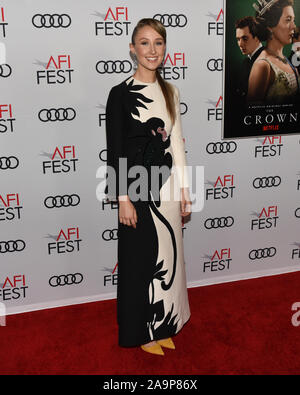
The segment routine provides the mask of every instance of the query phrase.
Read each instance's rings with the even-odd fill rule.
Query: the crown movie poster
[[[299,33],[300,19],[300,0],[225,0],[225,19],[223,89],[223,138],[227,139],[247,137],[294,134],[300,134],[300,37]]]

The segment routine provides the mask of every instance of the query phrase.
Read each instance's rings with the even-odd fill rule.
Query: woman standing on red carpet
[[[171,337],[178,333],[190,316],[183,251],[182,226],[182,216],[187,216],[191,211],[186,166],[186,159],[181,127],[179,91],[176,87],[162,79],[158,70],[164,59],[166,47],[166,29],[158,20],[146,18],[139,21],[133,32],[130,47],[131,54],[137,65],[134,75],[112,88],[108,97],[106,114],[107,166],[115,172],[115,178],[107,178],[108,197],[119,199],[118,218],[118,264],[117,317],[119,328],[119,345],[125,347],[140,346],[145,351],[164,356],[161,346],[174,349],[175,345]],[[158,168],[162,170],[159,177],[153,177],[152,171]],[[128,171],[137,169],[138,165],[138,176],[131,176]],[[126,161],[128,172],[122,173]]]

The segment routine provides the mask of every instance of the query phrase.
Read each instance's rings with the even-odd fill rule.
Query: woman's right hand
[[[137,215],[136,210],[134,206],[127,195],[125,196],[119,196],[119,219],[121,223],[125,225],[132,226],[136,229]]]

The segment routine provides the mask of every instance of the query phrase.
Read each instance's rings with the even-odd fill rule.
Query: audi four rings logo
[[[186,16],[182,14],[177,15],[175,14],[157,14],[152,18],[159,21],[166,27],[184,27],[186,26],[188,21]]]
[[[50,109],[44,109],[40,110],[38,114],[38,118],[43,122],[47,122],[52,121],[50,122],[59,121],[72,121],[76,116],[76,111],[72,108],[62,108],[54,109],[56,108],[52,108]]]
[[[65,28],[69,27],[71,24],[71,19],[69,15],[65,14],[60,14],[62,15],[56,14],[37,14],[33,16],[32,21],[33,25],[37,28],[52,28],[50,27],[57,28],[61,28],[59,27]]]
[[[132,64],[131,62],[127,60],[122,60],[124,61],[118,60],[114,61],[108,60],[110,61],[98,61],[96,65],[96,69],[98,73],[103,74],[109,74],[118,73],[116,74],[123,73],[127,73],[131,72],[132,68]]]
[[[209,143],[206,148],[207,153],[210,154],[232,153],[237,150],[237,146],[236,142],[232,142],[234,141],[230,142],[225,142]]]
[[[220,228],[231,227],[234,223],[234,218],[230,216],[226,217],[214,218],[211,218],[207,219],[204,224],[205,228],[208,229],[215,229]]]
[[[118,229],[111,229],[113,230],[108,229],[106,230],[102,233],[102,236],[103,240],[108,241],[113,240],[117,240],[118,238]]]
[[[222,71],[223,69],[223,59],[219,58],[220,59],[211,59],[207,62],[207,66],[208,70],[212,71]]]
[[[19,252],[24,250],[26,245],[24,241],[22,240],[10,240],[8,241],[0,241],[0,253],[13,252]]]
[[[9,156],[11,157],[0,157],[0,168],[1,170],[14,169],[19,166],[19,161],[17,157],[13,156]]]
[[[106,162],[107,160],[107,149],[103,149],[105,150],[100,151],[99,155],[99,159],[102,161]]]
[[[300,218],[300,208],[297,208],[295,211],[295,217]]]
[[[181,115],[185,115],[187,113],[188,109],[188,107],[186,103],[181,102],[180,104],[181,108],[180,106],[181,110]]]
[[[48,208],[58,208],[63,207],[76,206],[80,203],[80,198],[77,194],[73,194],[71,195],[55,196],[51,196],[47,197],[44,201],[44,205]]]
[[[54,287],[61,286],[76,284],[78,284],[82,282],[83,280],[83,275],[80,273],[76,273],[74,274],[69,274],[56,276],[52,276],[49,280],[49,282],[50,286]]]
[[[271,248],[267,248],[255,250],[251,250],[249,254],[249,258],[252,260],[260,259],[270,257],[276,256],[275,255],[277,251],[275,247],[269,247]]]
[[[10,66],[7,64],[1,64],[0,67],[0,77],[6,78],[10,76],[12,74],[12,70]]]
[[[276,177],[269,176],[271,177],[266,177],[258,178],[254,179],[253,183],[253,187],[256,189],[262,188],[273,187],[278,187],[281,183],[281,177],[279,176],[274,176]]]

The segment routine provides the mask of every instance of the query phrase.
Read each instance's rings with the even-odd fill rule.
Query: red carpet
[[[174,338],[176,350],[165,350],[165,356],[156,356],[144,352],[139,348],[120,348],[117,343],[117,327],[115,314],[116,300],[105,301],[14,315],[7,317],[6,327],[0,327],[0,374],[300,374],[300,327],[294,327],[291,322],[292,312],[291,307],[293,303],[300,302],[300,272],[282,275],[189,289],[189,295],[192,316],[190,320]]]

